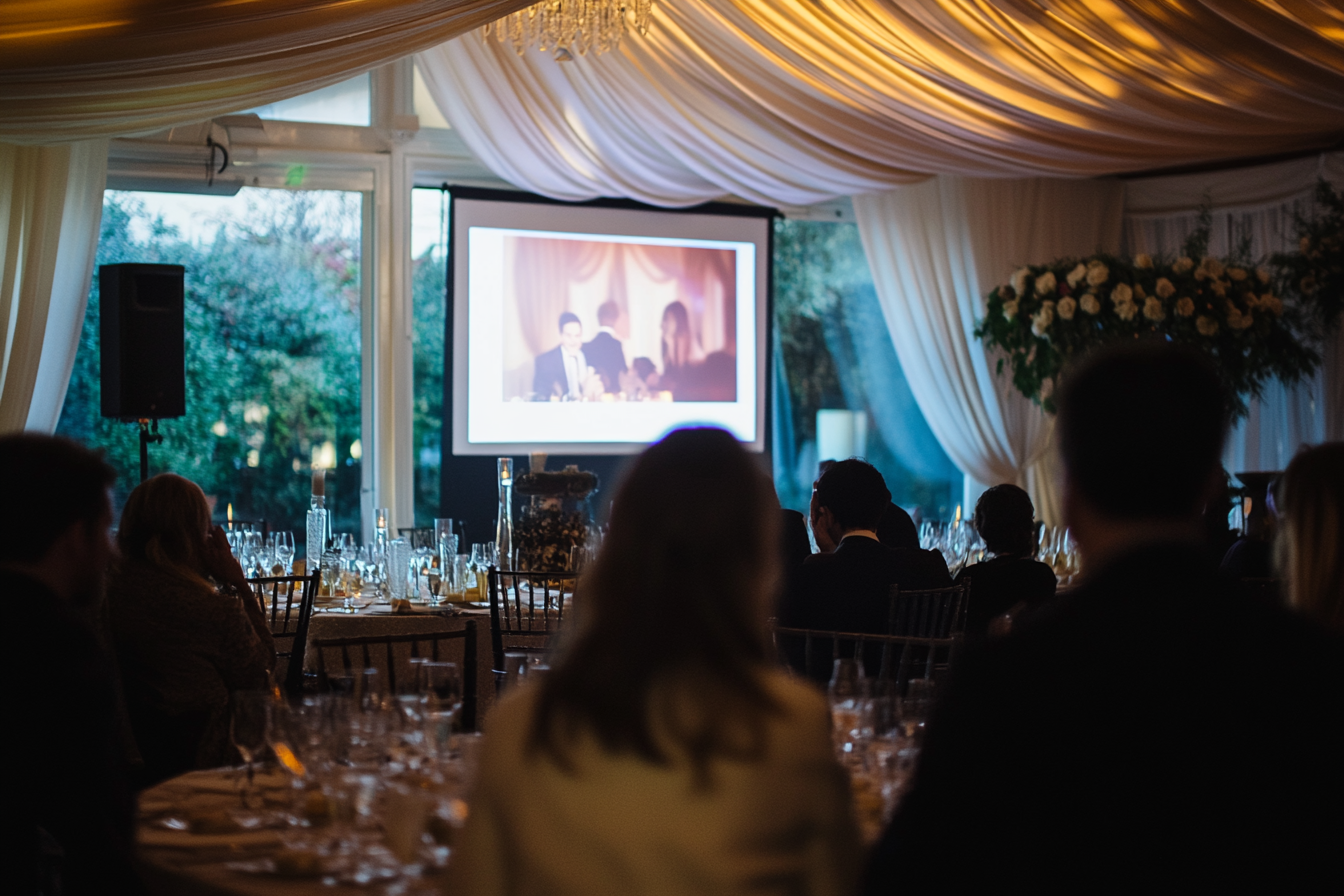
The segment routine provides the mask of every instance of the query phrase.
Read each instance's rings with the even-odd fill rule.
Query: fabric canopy
[[[1131,0],[1043,3],[1020,0],[831,0],[822,4],[805,0],[679,0],[658,5],[649,34],[625,38],[618,52],[561,63],[533,49],[519,56],[511,46],[470,33],[418,57],[434,98],[474,153],[506,181],[563,200],[624,195],[663,205],[686,205],[727,193],[762,202],[796,205],[908,183],[936,173],[989,177],[1048,176],[1082,177],[1319,147],[1344,134],[1344,12],[1332,3],[1255,0],[1161,4]]]
[[[201,120],[301,94],[343,80],[454,37],[528,5],[531,0],[365,0],[337,3],[308,0],[250,0],[246,3],[203,0],[21,0],[5,3],[0,29],[0,142],[46,144],[96,137],[128,135]]]

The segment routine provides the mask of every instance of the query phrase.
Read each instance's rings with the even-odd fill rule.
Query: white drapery
[[[63,2],[6,3],[0,26],[0,141],[41,144],[135,134],[206,119],[302,94],[341,81],[454,37],[528,5],[533,0],[365,0],[337,3],[308,0],[248,0],[242,3],[213,0],[67,0]]]
[[[891,336],[917,403],[944,450],[966,476],[963,501],[967,514],[985,486],[1007,482],[1030,488],[1040,517],[1057,524],[1060,514],[1048,450],[1052,424],[1040,409],[1016,392],[1008,375],[996,375],[996,357],[987,353],[972,333],[984,310],[984,297],[1021,265],[1055,257],[1119,249],[1124,185],[1114,181],[1072,181],[1045,179],[985,180],[939,177],[924,183],[854,198],[855,215]]]
[[[1090,176],[1327,145],[1344,126],[1344,11],[1322,4],[1189,2],[1178,5],[1125,1],[1063,4],[945,0],[892,3],[887,0],[680,1],[659,5],[648,35],[626,37],[619,51],[560,64],[533,49],[519,56],[512,48],[470,33],[417,57],[436,101],[476,156],[500,176],[520,187],[564,200],[623,195],[661,205],[687,205],[726,193],[769,204],[804,205],[837,196],[884,189],[937,173],[993,177]]]
[[[1212,217],[1209,252],[1223,258],[1247,241],[1250,258],[1257,261],[1274,252],[1296,250],[1296,218],[1310,213],[1312,192],[1318,176],[1331,181],[1337,189],[1344,187],[1344,153],[1331,154],[1252,168],[1130,181],[1127,185],[1123,246],[1128,253],[1177,254],[1186,238],[1198,225],[1198,207],[1208,201]],[[1233,428],[1224,452],[1223,463],[1230,472],[1283,470],[1301,445],[1344,439],[1344,331],[1343,327],[1326,342],[1322,365],[1313,377],[1291,389],[1276,380],[1268,384],[1262,397],[1248,401],[1249,414]]]
[[[21,147],[0,143],[0,324],[4,342],[0,354],[0,433],[29,429],[52,432],[58,421],[78,346],[97,244],[107,166],[107,140],[95,140],[55,147]]]

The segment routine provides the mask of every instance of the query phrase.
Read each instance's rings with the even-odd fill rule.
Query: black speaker
[[[126,263],[99,266],[101,411],[104,417],[161,419],[181,416],[185,413],[184,338],[184,267],[176,265]]]

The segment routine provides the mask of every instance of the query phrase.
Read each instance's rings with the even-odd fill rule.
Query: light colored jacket
[[[859,869],[860,850],[847,779],[833,754],[829,713],[824,697],[810,685],[773,669],[761,673],[782,712],[769,718],[764,756],[753,762],[714,760],[710,767],[712,787],[697,787],[690,762],[675,759],[665,768],[631,754],[609,754],[591,737],[583,735],[570,752],[574,774],[564,772],[545,755],[527,749],[536,695],[525,686],[491,712],[469,818],[451,865],[447,892],[459,896],[470,894],[549,894],[839,894],[851,892]]]

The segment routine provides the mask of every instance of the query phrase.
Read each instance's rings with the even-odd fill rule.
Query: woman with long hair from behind
[[[822,695],[770,662],[765,625],[778,585],[778,507],[771,484],[730,434],[715,428],[678,430],[647,450],[630,470],[614,500],[608,536],[576,599],[580,627],[540,685],[521,687],[491,712],[471,813],[452,864],[449,892],[469,894],[710,893],[845,893],[853,882],[859,851],[847,781],[831,750],[829,711]]]
[[[1280,527],[1277,540],[1277,559],[1289,604],[1303,614],[1338,633],[1344,633],[1344,443],[1334,441],[1300,451],[1289,464],[1279,488],[1277,504],[1280,517]]]
[[[131,493],[123,510],[117,537],[120,554],[108,582],[109,619],[134,733],[145,764],[143,783],[147,785],[190,769],[214,767],[236,761],[228,732],[230,691],[267,687],[275,657],[273,640],[262,609],[219,527],[211,527],[209,508],[201,489],[187,478],[163,473],[142,483]]]

